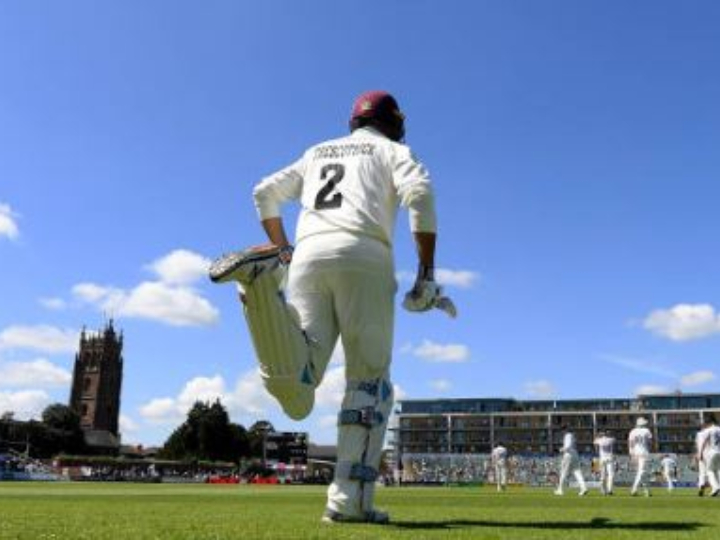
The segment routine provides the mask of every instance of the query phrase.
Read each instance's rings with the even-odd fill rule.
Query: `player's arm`
[[[401,206],[408,209],[410,229],[413,234],[418,257],[418,267],[416,279],[412,289],[405,295],[402,306],[408,311],[417,312],[427,311],[433,308],[439,308],[453,317],[457,314],[455,307],[450,299],[442,295],[441,287],[435,282],[434,273],[436,234],[437,229],[434,192],[427,170],[412,154],[408,147],[398,146],[394,147],[390,158],[393,180]]]
[[[434,271],[434,262],[436,242],[437,236],[435,232],[413,232],[419,263],[418,277],[431,271]]]
[[[292,252],[292,247],[287,237],[281,215],[281,205],[287,201],[299,198],[302,189],[304,165],[302,159],[262,180],[253,190],[253,195],[255,206],[263,228],[270,242],[284,249],[281,253],[281,258],[284,263],[289,263]]]

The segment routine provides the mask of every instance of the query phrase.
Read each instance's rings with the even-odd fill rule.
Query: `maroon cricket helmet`
[[[354,102],[349,123],[351,132],[361,127],[368,125],[374,127],[394,141],[401,141],[405,136],[404,122],[405,116],[401,111],[395,98],[389,92],[376,90],[362,93]]]

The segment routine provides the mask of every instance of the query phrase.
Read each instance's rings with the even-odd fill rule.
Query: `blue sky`
[[[718,250],[720,183],[720,5],[711,1],[328,1],[99,2],[0,2],[0,410],[14,410],[19,417],[36,416],[48,403],[68,400],[70,374],[80,328],[99,329],[111,315],[126,339],[122,418],[124,442],[162,443],[194,399],[221,396],[235,420],[246,425],[266,417],[279,429],[309,431],[314,442],[331,442],[342,385],[342,354],[339,350],[319,392],[317,411],[302,424],[286,420],[260,387],[250,342],[231,287],[211,286],[204,277],[207,261],[224,251],[263,241],[251,199],[251,188],[261,177],[299,157],[306,146],[345,133],[350,104],[360,91],[379,88],[394,92],[407,116],[408,143],[429,168],[436,187],[439,219],[438,268],[461,316],[453,322],[439,313],[414,315],[398,310],[393,376],[399,395],[409,398],[500,396],[531,398],[613,397],[660,391],[717,392],[720,349],[720,256]],[[405,214],[400,213],[396,235],[396,259],[401,293],[416,263]],[[291,224],[297,211],[288,207],[285,217]]]

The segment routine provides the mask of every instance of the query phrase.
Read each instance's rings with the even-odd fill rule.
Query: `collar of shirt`
[[[351,134],[351,136],[365,136],[369,135],[388,139],[384,134],[375,128],[370,126],[365,126],[354,130]]]

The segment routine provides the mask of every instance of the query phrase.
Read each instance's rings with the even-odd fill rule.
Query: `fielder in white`
[[[427,171],[404,144],[404,118],[395,99],[385,91],[364,92],[354,103],[350,120],[351,135],[314,145],[296,162],[260,181],[253,193],[258,215],[271,244],[225,255],[212,264],[209,275],[214,282],[237,281],[241,286],[244,311],[266,387],[292,419],[304,419],[313,409],[315,393],[339,337],[345,352],[346,389],[338,419],[338,453],[334,479],[329,489],[324,522],[388,523],[389,515],[374,508],[374,493],[384,436],[393,401],[393,389],[389,373],[393,336],[396,283],[392,244],[397,206],[407,207],[419,259],[417,280],[402,302],[406,310],[419,312],[438,307],[455,317],[455,308],[434,280],[436,221],[433,190]],[[287,238],[281,215],[281,204],[294,200],[301,201],[294,250]]]
[[[698,496],[704,496],[707,483],[708,483],[706,466],[702,456],[702,450],[705,426],[703,425],[696,435],[695,441],[696,449],[695,459],[698,469]]]
[[[564,488],[569,476],[570,471],[574,475],[579,487],[579,496],[586,496],[587,490],[581,468],[580,461],[576,447],[576,440],[573,433],[564,427],[563,445],[560,451],[562,455],[560,466],[560,476],[558,486],[554,493],[560,496],[564,494]]]
[[[710,496],[717,497],[720,493],[720,429],[714,416],[711,415],[706,418],[706,428],[702,431],[701,442],[701,454],[706,467],[706,474],[712,490]]]
[[[598,454],[600,469],[600,490],[603,495],[612,495],[614,487],[614,476],[616,464],[614,452],[615,439],[607,432],[601,431],[595,439],[594,444],[597,450]]]
[[[500,444],[497,444],[491,453],[491,458],[494,470],[496,484],[497,486],[497,491],[504,491],[507,486],[507,457],[508,453],[506,448]]]
[[[638,418],[636,421],[636,427],[629,432],[628,441],[629,454],[636,467],[636,476],[631,491],[631,495],[636,496],[641,485],[646,496],[650,495],[646,478],[648,472],[649,458],[652,440],[652,433],[647,427],[648,423],[645,418]]]
[[[677,467],[677,460],[671,454],[665,454],[662,458],[660,463],[663,477],[667,485],[668,491],[672,492],[675,487]]]

